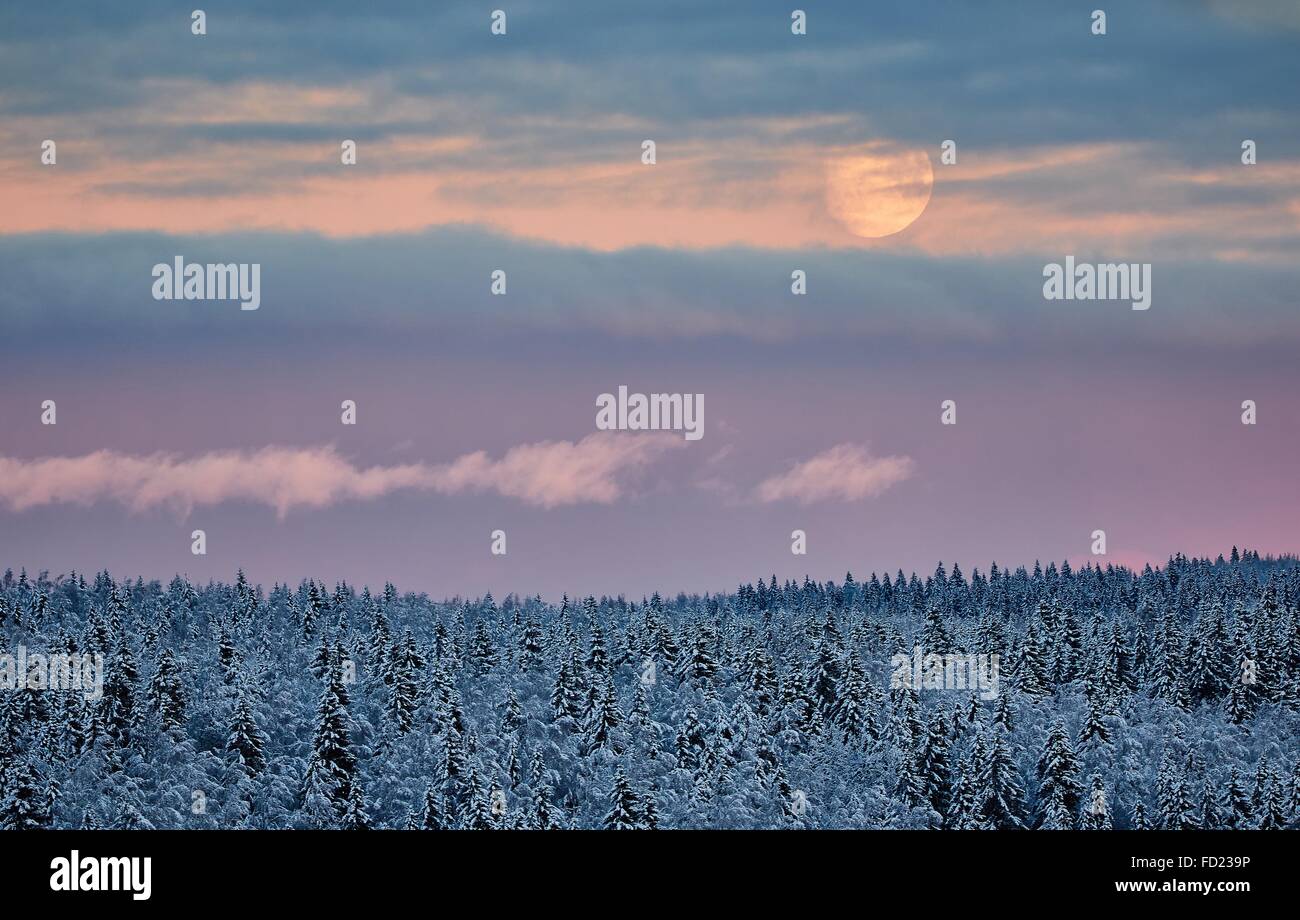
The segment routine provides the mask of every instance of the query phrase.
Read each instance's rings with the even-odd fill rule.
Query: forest
[[[1087,830],[1165,828],[1279,829],[1300,827],[1300,564],[1233,548],[1228,559],[1173,556],[1161,567],[1040,565],[970,571],[940,563],[930,575],[896,573],[834,582],[757,580],[726,594],[626,597],[432,599],[385,584],[376,590],[312,579],[267,590],[235,572],[231,584],[151,581],[7,571],[0,582],[0,649],[6,660],[0,702],[0,828],[460,829],[886,828]],[[997,662],[996,684],[953,689],[899,680],[891,660],[923,654]],[[59,655],[101,663],[94,689],[61,687],[14,672],[20,650],[26,664]]]

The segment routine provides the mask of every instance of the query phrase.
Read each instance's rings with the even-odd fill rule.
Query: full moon
[[[933,171],[928,156],[921,150],[897,148],[887,144],[872,144],[862,152],[833,159],[827,162],[826,200],[829,213],[855,235],[868,238],[884,237],[897,233],[910,225],[922,214],[929,202],[933,185]]]

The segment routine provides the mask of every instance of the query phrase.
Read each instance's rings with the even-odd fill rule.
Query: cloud
[[[913,460],[905,456],[872,457],[865,446],[842,444],[794,465],[788,472],[768,478],[758,485],[755,491],[756,498],[763,503],[792,499],[804,504],[830,500],[855,501],[876,496],[911,476],[914,466]]]
[[[1293,0],[1203,0],[1198,4],[1154,3],[1127,12],[1102,42],[1089,34],[1089,21],[1044,4],[1029,14],[1014,0],[994,0],[972,13],[952,4],[819,3],[808,37],[790,36],[786,10],[755,11],[752,3],[645,5],[573,0],[562,15],[512,10],[509,41],[491,38],[482,13],[458,4],[386,3],[383,15],[342,2],[312,3],[308,14],[248,0],[225,2],[211,38],[195,39],[161,0],[128,12],[72,18],[58,3],[0,10],[0,173],[8,179],[0,233],[140,230],[185,233],[292,230],[349,238],[474,222],[516,237],[603,250],[642,246],[806,248],[905,247],[940,253],[1021,252],[1071,243],[1101,247],[1164,242],[1182,252],[1216,241],[1292,235],[1297,228],[1281,204],[1294,190],[1270,186],[1265,169],[1300,144],[1295,33],[1279,28],[1228,28],[1224,22],[1296,24]],[[826,212],[823,165],[866,143],[888,138],[918,154],[938,155],[937,125],[961,146],[958,164],[938,169],[933,208],[908,232],[884,241],[859,240]],[[1267,200],[1255,204],[1226,190],[1221,206],[1209,209],[1163,175],[1179,165],[1229,166]],[[1235,143],[1248,136],[1260,139],[1260,167],[1240,170]],[[31,151],[32,137],[58,139],[59,165],[47,169]],[[836,195],[858,217],[880,209],[880,196]],[[638,161],[641,138],[657,138],[660,161],[650,170]],[[343,136],[360,144],[356,168],[339,163]],[[868,116],[857,87],[877,88]],[[1114,99],[1140,87],[1118,119]]]
[[[1217,16],[1258,27],[1267,28],[1280,27],[1288,29],[1300,29],[1300,8],[1289,0],[1221,0],[1205,0],[1205,5]]]
[[[771,122],[733,120],[727,138],[677,139],[652,171],[628,154],[626,137],[568,162],[504,163],[486,138],[467,134],[435,137],[397,135],[380,143],[354,131],[362,163],[354,170],[340,167],[336,137],[302,137],[302,126],[277,124],[270,129],[293,137],[222,137],[225,121],[203,125],[204,136],[181,148],[142,148],[135,134],[124,151],[99,150],[72,136],[60,140],[59,155],[80,165],[61,174],[0,154],[0,173],[33,179],[16,182],[0,222],[0,234],[155,232],[186,234],[292,232],[342,240],[472,226],[512,239],[605,253],[653,246],[703,252],[734,246],[768,250],[854,250],[980,256],[1083,250],[1206,255],[1231,242],[1282,247],[1278,261],[1293,260],[1299,225],[1288,206],[1300,193],[1300,160],[1273,158],[1243,170],[1233,149],[1210,164],[1172,155],[1156,143],[1085,142],[1033,147],[1024,144],[978,147],[964,140],[959,165],[930,169],[924,146],[789,139]],[[871,151],[896,146],[900,156],[885,158]],[[45,137],[50,128],[32,124],[26,134]],[[652,128],[637,126],[632,136],[656,136]],[[263,92],[245,94],[259,111]],[[303,90],[291,98],[321,96]],[[256,142],[257,156],[243,155]],[[528,141],[515,146],[548,148]]]
[[[1048,238],[1058,245],[1037,256],[943,257],[889,251],[720,249],[701,252],[646,248],[604,253],[524,241],[470,227],[452,227],[409,234],[339,240],[303,234],[248,234],[174,237],[150,234],[0,236],[0,308],[7,343],[18,349],[84,341],[102,349],[106,341],[189,340],[202,347],[242,335],[299,337],[304,326],[343,337],[411,341],[454,334],[600,336],[659,341],[708,338],[783,343],[823,338],[874,346],[908,341],[927,348],[949,343],[1005,345],[1020,349],[1142,346],[1146,348],[1276,346],[1300,343],[1300,319],[1293,298],[1300,279],[1295,253],[1300,241],[1300,209],[1285,217],[1298,233],[1267,247],[1244,231],[1230,243],[1256,260],[1217,261],[1135,247],[1067,248],[1068,231]],[[1170,321],[1142,323],[1125,304],[1044,302],[1042,267],[1069,254],[1086,261],[1152,261],[1155,265],[1154,316],[1165,315]],[[246,262],[262,264],[262,308],[246,314],[228,303],[158,302],[150,298],[151,266],[179,255],[193,262]],[[791,310],[790,269],[807,271],[809,310]],[[509,268],[509,297],[492,296],[485,280],[499,267]],[[1300,199],[1300,175],[1291,206]]]
[[[425,125],[484,125],[510,143],[544,114],[582,122],[589,130],[571,139],[574,151],[585,149],[589,133],[628,113],[667,125],[666,135],[700,134],[717,120],[738,115],[789,117],[807,112],[860,113],[859,86],[879,87],[871,108],[872,134],[898,135],[929,144],[939,123],[947,136],[974,143],[1128,133],[1157,138],[1217,137],[1225,120],[1244,106],[1274,121],[1277,148],[1294,147],[1294,46],[1292,33],[1271,24],[1296,25],[1298,18],[1291,0],[1211,0],[1133,4],[1100,44],[1066,5],[993,0],[974,11],[955,3],[869,4],[840,0],[817,4],[806,38],[790,36],[787,10],[738,0],[714,4],[619,4],[574,0],[559,14],[532,3],[511,8],[508,41],[488,35],[486,11],[464,4],[432,4],[410,0],[373,6],[342,2],[280,3],[228,0],[214,16],[210,38],[189,37],[188,21],[162,0],[148,0],[100,12],[67,13],[68,4],[7,4],[0,8],[0,80],[6,88],[0,109],[5,115],[70,116],[65,127],[76,130],[88,115],[130,131],[148,124],[156,107],[175,107],[201,123],[210,113],[174,87],[187,79],[245,102],[244,84],[275,84],[287,95],[366,92],[367,110],[356,114],[344,94],[342,113],[307,104],[300,115],[328,125],[383,120],[429,100],[456,99],[456,110]],[[1157,101],[1137,117],[1115,118],[1114,96],[1121,77],[1140,89],[1133,102]],[[513,143],[517,163],[565,143],[557,131],[554,143]],[[257,112],[275,114],[285,105],[268,99]],[[1223,17],[1264,28],[1226,28]]]
[[[449,463],[357,467],[330,447],[294,448],[270,446],[257,451],[214,452],[186,459],[166,454],[135,456],[104,450],[77,457],[58,457],[29,460],[0,457],[0,502],[16,512],[51,503],[89,504],[114,500],[135,511],[166,505],[187,514],[192,508],[230,501],[247,501],[269,505],[282,517],[292,508],[322,508],[344,501],[373,499],[404,490],[450,495],[491,492],[543,508],[583,503],[609,504],[627,495],[627,477],[683,442],[670,436],[597,433],[577,442],[550,441],[514,446],[496,461],[483,451],[466,454]]]

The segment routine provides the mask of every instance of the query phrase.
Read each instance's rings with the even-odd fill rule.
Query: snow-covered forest
[[[726,595],[626,598],[430,600],[427,596],[310,581],[263,590],[238,574],[232,584],[169,583],[6,572],[0,587],[0,636],[8,667],[0,700],[0,827],[257,828],[1279,828],[1300,824],[1300,568],[1295,558],[1272,559],[1234,549],[1229,559],[1173,558],[1161,569],[1043,567],[885,575],[826,584],[758,580]],[[1000,656],[997,693],[891,686],[891,657],[926,653]],[[13,668],[18,648],[34,653],[103,657],[102,693],[26,685]]]

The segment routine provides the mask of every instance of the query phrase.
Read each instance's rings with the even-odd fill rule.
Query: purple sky
[[[1158,562],[1174,551],[1215,554],[1235,543],[1273,552],[1293,551],[1291,513],[1300,503],[1294,470],[1300,414],[1278,395],[1293,372],[1287,366],[1150,363],[1144,355],[1078,360],[935,355],[916,360],[848,356],[750,345],[707,363],[652,354],[577,362],[563,351],[528,362],[467,347],[461,355],[322,346],[289,373],[276,349],[250,347],[195,364],[183,350],[168,360],[125,353],[88,355],[53,378],[44,355],[18,359],[19,385],[0,398],[13,437],[28,457],[75,456],[99,448],[133,454],[332,444],[361,465],[448,461],[477,448],[497,456],[513,445],[550,439],[579,440],[593,430],[594,394],[624,383],[649,390],[682,389],[706,394],[706,437],[656,461],[619,502],[541,509],[497,495],[391,495],[373,500],[344,500],[327,509],[293,509],[280,521],[271,507],[237,500],[182,515],[166,507],[131,512],[113,501],[6,512],[1,548],[7,561],[28,566],[222,577],[239,565],[262,581],[313,576],[375,582],[384,579],[439,595],[482,592],[603,593],[718,589],[764,574],[840,578],[845,570],[928,570],[940,558],[966,567],[1088,557],[1092,529],[1106,529],[1110,561]],[[759,503],[751,493],[758,482],[839,443],[866,444],[875,455],[906,455],[915,462],[912,477],[867,501]],[[44,427],[30,407],[53,395],[61,408],[58,426]],[[1261,424],[1242,426],[1238,399],[1260,395]],[[358,400],[360,425],[345,429],[335,408],[342,397]],[[188,534],[196,526],[208,531],[208,556],[190,556]],[[489,532],[500,527],[509,535],[506,558],[489,555]],[[789,534],[796,527],[809,533],[808,557],[791,556]],[[939,403],[957,399],[958,425],[939,425]]]
[[[833,578],[887,571],[1089,560],[1092,531],[1106,530],[1109,562],[1160,563],[1172,553],[1297,552],[1300,290],[1300,19],[1279,4],[1155,3],[1113,17],[1103,39],[1072,6],[926,4],[890,10],[835,3],[812,12],[807,36],[790,36],[788,8],[752,3],[651,12],[575,4],[565,20],[522,9],[499,42],[475,13],[413,4],[394,19],[329,2],[300,10],[237,2],[213,13],[201,39],[164,3],[70,24],[42,7],[4,12],[0,25],[0,477],[0,567],[228,579],[238,566],[263,583],[312,577],[450,594],[603,594],[725,590],[761,576]],[[634,391],[704,394],[704,439],[597,433],[595,398],[624,384]],[[175,258],[261,264],[261,307],[153,300],[151,267]],[[1151,263],[1153,305],[1042,299],[1042,267],[1070,254],[1080,261]],[[358,401],[359,425],[340,425],[341,400]],[[508,270],[508,296],[490,295],[489,274]],[[340,164],[341,139],[358,141],[357,165]],[[208,555],[190,555],[192,529],[207,531]],[[505,529],[509,554],[491,556],[489,534]],[[860,235],[894,220],[911,224],[885,238]],[[58,164],[41,165],[42,140],[58,140]],[[958,424],[940,425],[942,400],[957,400]],[[808,532],[808,555],[790,554],[793,529]],[[792,270],[807,271],[808,295],[790,294]],[[958,164],[940,163],[940,143],[957,139]],[[658,141],[658,163],[640,162],[642,139]],[[1244,399],[1257,401],[1258,425],[1240,423]],[[1258,163],[1241,163],[1242,139],[1257,141]],[[58,424],[40,424],[45,399],[57,402]]]

